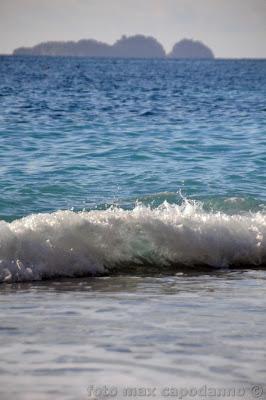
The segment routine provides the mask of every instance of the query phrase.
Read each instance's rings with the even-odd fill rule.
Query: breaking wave
[[[80,212],[66,211],[59,211],[49,214],[34,214],[10,223],[4,221],[0,221],[0,282],[27,281],[65,277],[107,274],[115,270],[126,272],[128,267],[151,265],[160,271],[161,268],[170,266],[177,269],[181,267],[192,268],[199,266],[219,268],[219,267],[266,266],[266,214],[262,212],[229,215],[221,212],[206,212],[200,203],[184,200],[182,206],[165,202],[155,209],[138,203],[133,210],[111,207],[107,210],[84,211]]]

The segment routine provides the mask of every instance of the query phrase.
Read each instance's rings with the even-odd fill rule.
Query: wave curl
[[[141,266],[152,265],[158,269],[167,266],[179,266],[194,267],[199,265],[209,267],[266,266],[266,214],[261,212],[229,215],[221,212],[206,212],[200,203],[185,200],[182,205],[170,204],[165,202],[155,209],[138,203],[133,210],[112,207],[104,211],[95,210],[87,212],[59,211],[52,213],[30,215],[10,223],[0,221],[0,282],[29,281],[64,277],[96,275],[110,273],[118,267],[124,272],[129,265]]]

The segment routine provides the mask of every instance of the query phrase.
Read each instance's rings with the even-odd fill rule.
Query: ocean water
[[[123,399],[123,385],[134,387],[156,387],[156,398],[167,397],[161,389],[165,386],[201,388],[203,384],[243,390],[242,398],[262,398],[263,394],[253,385],[263,385],[266,377],[265,361],[266,221],[266,60],[206,60],[192,61],[22,57],[0,56],[0,63],[0,389],[1,399],[80,399],[108,397],[86,389],[90,386],[113,385]],[[174,398],[201,398],[188,392]]]

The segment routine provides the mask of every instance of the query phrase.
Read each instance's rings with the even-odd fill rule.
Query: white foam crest
[[[0,282],[7,282],[37,280],[48,278],[89,275],[108,273],[115,267],[126,269],[128,265],[146,265],[151,264],[159,269],[163,266],[194,266],[201,265],[213,267],[244,266],[260,266],[266,264],[266,214],[260,212],[241,215],[229,215],[222,213],[206,213],[198,203],[185,200],[181,206],[166,203],[154,209],[139,204],[131,211],[113,207],[104,211],[77,212],[69,211],[59,211],[49,214],[34,214],[10,223],[0,221]]]

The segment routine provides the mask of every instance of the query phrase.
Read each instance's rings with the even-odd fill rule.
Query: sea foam
[[[132,210],[113,207],[103,211],[96,210],[87,212],[59,211],[52,213],[34,214],[10,223],[0,221],[0,282],[27,281],[65,277],[107,274],[118,268],[125,272],[129,266],[140,266],[151,265],[160,270],[163,266],[194,268],[198,266],[214,267],[245,267],[266,265],[266,214],[262,212],[230,215],[219,212],[206,212],[199,203],[185,200],[182,206],[165,202],[156,209],[139,204]]]

